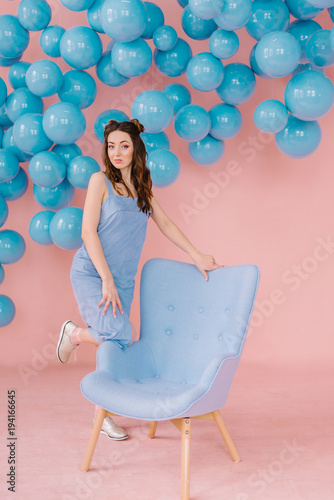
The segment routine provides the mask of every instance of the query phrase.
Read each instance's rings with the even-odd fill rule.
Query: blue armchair
[[[190,476],[190,466],[189,455],[191,418],[211,419],[215,421],[234,461],[241,460],[218,410],[225,404],[234,374],[239,363],[254,302],[259,276],[258,268],[253,265],[242,265],[222,268],[209,272],[209,281],[205,280],[195,265],[164,259],[152,259],[146,263],[142,271],[140,292],[141,322],[140,339],[124,350],[112,342],[103,342],[97,351],[97,370],[85,376],[81,383],[81,389],[84,396],[100,407],[81,469],[85,471],[89,468],[103,420],[107,414],[123,416],[150,421],[149,436],[153,439],[158,421],[169,420],[181,431],[182,453],[182,500],[189,500]]]

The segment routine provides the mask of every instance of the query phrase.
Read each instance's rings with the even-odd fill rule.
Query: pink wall
[[[252,99],[239,107],[244,119],[243,128],[237,137],[226,142],[225,154],[220,162],[210,167],[202,167],[193,163],[188,153],[187,144],[177,137],[172,124],[167,131],[171,141],[171,149],[181,160],[181,173],[177,182],[169,188],[155,190],[155,195],[165,210],[200,250],[214,255],[218,262],[228,265],[255,263],[260,267],[262,276],[250,334],[244,354],[244,361],[274,365],[325,365],[332,361],[333,338],[334,226],[333,111],[320,120],[323,134],[321,145],[313,155],[303,160],[290,159],[279,152],[275,145],[273,136],[259,133],[253,122],[253,112],[259,102],[267,98],[282,99],[288,77],[274,81],[257,78],[257,89]],[[26,254],[18,263],[5,267],[6,276],[0,291],[13,299],[17,308],[16,317],[10,325],[0,330],[1,348],[1,363],[6,366],[17,366],[31,377],[47,365],[56,364],[53,345],[63,320],[81,321],[72,292],[69,275],[73,253],[55,247],[42,247],[31,240],[28,231],[29,219],[42,208],[33,199],[31,182],[28,191],[21,199],[9,203],[9,216],[4,228],[13,229],[21,233],[27,242]],[[84,111],[87,121],[87,131],[78,143],[84,153],[100,161],[100,145],[93,135],[93,124],[96,116],[105,109],[116,107],[129,113],[133,99],[141,92],[148,89],[161,89],[172,80],[161,75],[153,65],[148,74],[132,80],[121,88],[109,88],[97,80],[98,96],[93,105]],[[151,222],[140,265],[150,258],[159,256],[189,261],[187,255],[169,243]],[[190,43],[194,53],[208,49],[208,42],[191,41],[182,31],[180,20],[182,10],[175,0],[154,0],[165,12],[165,22],[174,26],[180,35]],[[72,13],[63,7],[58,0],[48,0],[53,9],[52,24],[58,24],[67,28],[74,24],[87,24],[84,13]],[[239,33],[241,49],[231,61],[248,62],[248,54],[255,42],[243,28]],[[23,59],[32,62],[46,57],[39,46],[39,33],[32,33],[31,41]],[[215,92],[205,94],[192,90],[193,102],[209,108],[220,101]],[[92,364],[95,358],[93,350],[85,346],[80,349],[79,360]],[[0,13],[15,13],[19,0],[1,2]],[[135,324],[139,325],[138,287],[131,316]],[[325,29],[333,25],[326,10],[317,19]],[[78,190],[72,205],[83,207],[85,192]],[[57,62],[64,73],[70,68],[59,58]],[[0,68],[1,75],[7,82],[7,69]],[[58,100],[53,97],[45,99],[46,106]],[[334,67],[325,72],[334,80]],[[174,81],[188,84],[184,75]],[[215,175],[225,180],[218,185]],[[103,35],[104,47],[109,40]],[[95,68],[87,71],[95,76]]]

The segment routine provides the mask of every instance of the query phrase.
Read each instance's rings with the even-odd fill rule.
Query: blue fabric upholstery
[[[221,268],[210,272],[208,282],[194,265],[163,259],[152,259],[146,263],[142,271],[140,295],[141,309],[141,326],[140,339],[124,350],[111,341],[103,342],[98,349],[96,371],[87,375],[81,382],[81,389],[84,396],[94,403],[111,412],[137,419],[156,420],[196,416],[220,409],[225,404],[230,386],[240,359],[254,302],[259,276],[259,269],[252,264]]]

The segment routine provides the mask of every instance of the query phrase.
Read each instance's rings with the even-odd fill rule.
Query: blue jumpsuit
[[[83,320],[89,328],[90,335],[99,343],[108,340],[116,341],[122,349],[131,342],[131,326],[129,318],[131,305],[133,298],[135,281],[138,265],[146,235],[147,223],[150,213],[146,214],[139,210],[136,199],[115,194],[111,183],[105,175],[108,191],[108,197],[103,201],[97,232],[101,242],[105,257],[113,277],[123,308],[123,314],[117,309],[116,318],[113,317],[112,305],[108,307],[106,314],[102,316],[103,306],[96,308],[102,297],[102,281],[88,253],[84,243],[74,256],[70,276],[75,297]]]

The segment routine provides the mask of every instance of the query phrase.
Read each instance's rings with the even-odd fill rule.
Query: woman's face
[[[127,133],[116,130],[116,131],[110,133],[108,137],[108,156],[112,164],[117,168],[122,171],[123,169],[131,167],[133,158],[133,150],[134,152],[133,144],[131,138]]]

